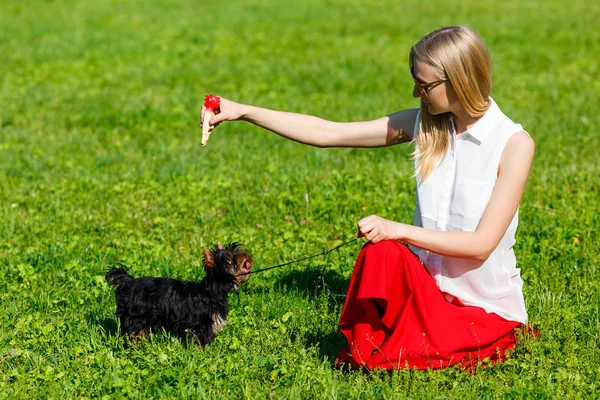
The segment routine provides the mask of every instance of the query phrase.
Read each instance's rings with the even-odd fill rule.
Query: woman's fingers
[[[357,223],[358,227],[361,232],[366,233],[365,229],[369,228],[373,228],[372,227],[375,221],[379,218],[375,215],[371,215],[362,219]]]
[[[370,231],[368,235],[367,234],[367,239],[372,242],[375,243],[375,239],[379,236],[380,236],[380,232],[379,231],[374,229],[375,230]]]
[[[358,223],[358,229],[357,236],[359,237],[363,236],[371,242],[376,243],[386,238],[386,235],[384,227],[384,221],[382,218],[375,215],[372,215],[362,219]]]
[[[367,218],[361,220],[358,224],[358,229],[360,233],[360,235],[365,237],[369,240],[371,240],[374,233],[375,226],[372,220],[373,219]]]
[[[203,104],[202,103],[200,116],[200,120],[201,126],[204,121],[205,114],[206,112],[206,106]],[[222,105],[221,103],[220,106],[221,107],[213,109],[213,113],[215,116],[221,113],[221,109]],[[223,99],[221,97],[220,102],[222,103]],[[211,117],[211,121],[214,120],[214,116],[212,119]],[[215,124],[209,124],[212,125],[217,125]]]
[[[240,118],[240,108],[239,104],[230,101],[226,99],[221,97],[220,100],[220,106],[214,110],[214,116],[213,114],[210,121],[210,125],[215,127],[219,125],[222,121],[232,121],[236,120]],[[203,120],[206,110],[205,106],[203,104],[201,111],[201,119]]]
[[[377,243],[382,240],[380,234],[376,235],[370,239],[369,240],[373,243]]]
[[[228,120],[228,115],[225,113],[220,109],[216,109],[215,112],[215,114],[211,119],[212,122],[211,125],[216,126],[225,120]]]
[[[359,229],[361,229],[367,225],[371,219],[375,216],[370,215],[372,216],[365,217],[358,221],[357,225]]]

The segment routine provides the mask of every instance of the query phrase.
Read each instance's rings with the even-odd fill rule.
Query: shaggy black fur
[[[128,274],[123,265],[112,269],[106,275],[106,280],[112,286],[116,286],[116,301],[117,305],[116,316],[121,320],[120,333],[134,339],[151,331],[155,332],[164,329],[182,338],[191,338],[201,348],[210,343],[226,323],[228,311],[228,296],[229,292],[238,290],[240,285],[248,280],[252,259],[240,243],[231,243],[226,246],[219,244],[213,249],[204,249],[204,257],[203,261],[206,274],[205,278],[198,282],[166,278],[145,277],[134,278]]]

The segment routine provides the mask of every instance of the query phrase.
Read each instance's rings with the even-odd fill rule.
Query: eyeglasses
[[[430,82],[424,83],[419,82],[414,73],[414,69],[412,67],[411,70],[411,74],[415,83],[419,89],[420,94],[424,97],[427,97],[430,90],[439,85],[442,83],[449,81],[449,79],[442,79]]]

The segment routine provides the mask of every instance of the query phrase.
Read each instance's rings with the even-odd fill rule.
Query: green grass
[[[360,1],[356,0],[230,1],[217,5],[188,1],[4,1],[0,10],[0,398],[140,397],[230,398],[596,398],[600,389],[600,270],[598,266],[600,177],[598,164],[600,31],[596,27],[600,6],[594,1]],[[350,239],[358,219],[372,213],[410,223],[415,192],[408,146],[372,150],[316,149],[293,143],[242,122],[219,126],[206,149],[200,146],[198,113],[204,94],[213,92],[232,99],[271,108],[308,113],[339,121],[372,119],[415,104],[406,58],[411,44],[436,27],[450,24],[468,24],[480,32],[490,47],[494,63],[494,98],[508,115],[530,132],[538,146],[534,166],[521,206],[517,252],[530,319],[542,333],[539,339],[524,338],[510,360],[472,375],[457,370],[344,373],[333,368],[333,360],[344,343],[336,326],[358,246],[348,246],[326,257],[254,276],[232,301],[229,325],[204,352],[159,333],[126,350],[115,332],[114,295],[102,279],[106,266],[121,260],[136,274],[201,279],[201,249],[218,241],[243,241],[254,254],[257,268],[316,253]]]

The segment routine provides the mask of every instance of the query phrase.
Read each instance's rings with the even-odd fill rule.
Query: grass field
[[[190,1],[3,1],[0,9],[0,398],[138,397],[221,398],[597,398],[600,391],[600,270],[597,256],[600,230],[599,107],[600,6],[596,1],[374,1],[340,0],[194,2]],[[242,122],[218,126],[207,148],[201,148],[198,115],[203,95],[214,92],[230,99],[276,109],[307,113],[338,121],[371,119],[418,104],[411,96],[412,83],[407,64],[409,47],[432,29],[464,23],[480,32],[490,47],[494,64],[494,98],[505,112],[532,134],[538,150],[521,208],[517,252],[530,319],[541,332],[539,339],[524,338],[510,360],[472,375],[457,370],[344,373],[334,368],[333,361],[344,342],[336,327],[359,244],[301,264],[256,275],[232,298],[229,325],[203,353],[163,333],[150,336],[136,347],[125,348],[116,331],[114,295],[103,279],[105,268],[119,260],[135,274],[201,279],[201,249],[218,241],[242,241],[255,254],[255,269],[316,253],[352,238],[358,219],[373,213],[399,221],[412,222],[414,187],[409,145],[376,150],[317,149],[297,144]]]

